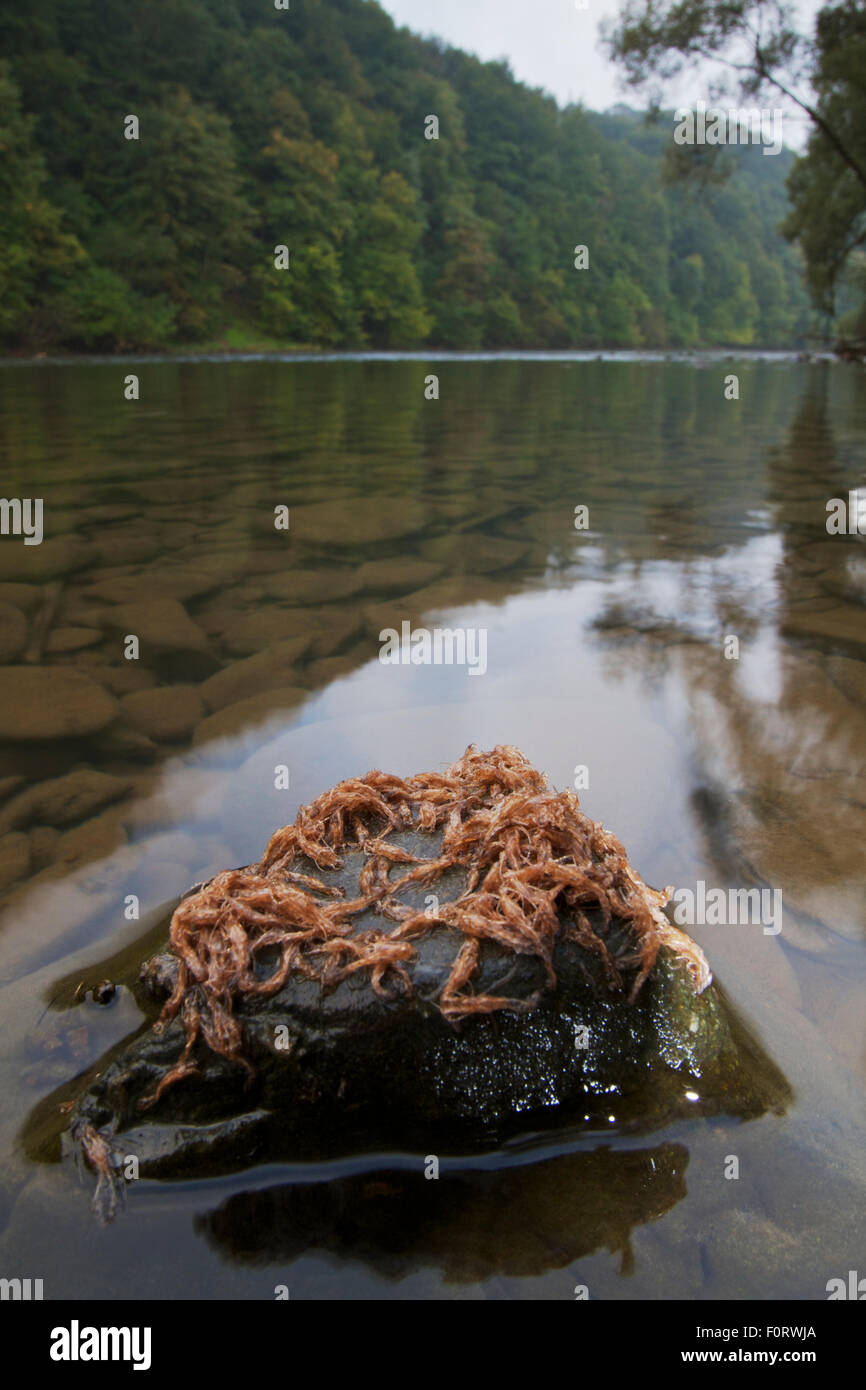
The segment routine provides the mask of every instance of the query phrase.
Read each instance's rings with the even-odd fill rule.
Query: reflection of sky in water
[[[783,539],[777,534],[762,534],[748,539],[742,546],[730,547],[720,556],[695,557],[686,563],[664,560],[645,561],[636,580],[626,573],[614,578],[609,589],[610,601],[622,603],[627,614],[630,608],[638,614],[651,615],[655,621],[673,623],[698,638],[715,638],[719,636],[720,609],[736,606],[747,619],[759,620],[774,608],[777,598],[776,571],[783,558]]]
[[[747,700],[771,705],[776,703],[782,694],[783,682],[782,657],[783,653],[777,630],[773,624],[766,623],[761,625],[746,646],[741,646],[736,671],[737,685],[742,696]]]

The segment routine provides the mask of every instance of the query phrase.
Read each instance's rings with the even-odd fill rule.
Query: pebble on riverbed
[[[15,741],[41,740],[86,735],[103,729],[115,719],[118,709],[115,699],[101,686],[92,681],[81,671],[71,668],[33,666],[8,666],[0,669],[0,739]]]

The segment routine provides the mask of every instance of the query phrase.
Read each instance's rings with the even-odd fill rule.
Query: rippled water
[[[824,1297],[826,1281],[862,1264],[864,1044],[863,1038],[866,646],[864,537],[827,534],[826,501],[861,485],[866,389],[861,371],[832,363],[557,359],[547,360],[158,362],[15,365],[0,370],[0,442],[5,497],[44,498],[44,543],[0,537],[0,1004],[2,1011],[0,1274],[44,1278],[46,1296],[269,1297],[283,1283],[293,1296],[571,1297],[579,1282],[595,1297]],[[129,993],[102,1010],[73,991],[142,957],[171,900],[218,869],[256,859],[270,831],[334,781],[374,766],[409,774],[499,741],[515,743],[561,787],[588,768],[582,806],[616,832],[649,883],[781,889],[785,916],[778,936],[756,924],[693,927],[720,980],[793,1086],[789,1112],[744,1124],[704,1119],[650,1136],[546,1134],[423,1179],[416,1154],[353,1157],[185,1184],[132,1183],[126,1212],[105,1230],[91,1221],[87,1187],[56,1151],[56,1092],[142,1022]],[[380,629],[438,619],[487,631],[486,673],[472,678],[465,666],[387,666],[378,661]],[[124,400],[124,376],[140,374],[140,400]],[[724,378],[739,375],[740,400],[725,400]],[[138,660],[123,656],[128,633],[141,636]],[[274,529],[275,507],[290,508],[289,531]],[[439,375],[439,400],[424,399],[429,373]],[[274,788],[275,766],[289,768],[289,789]],[[68,784],[53,781],[83,770],[105,774]],[[577,506],[588,507],[588,530],[574,529]],[[140,919],[125,920],[130,894],[139,898]],[[10,666],[35,670],[23,687]]]

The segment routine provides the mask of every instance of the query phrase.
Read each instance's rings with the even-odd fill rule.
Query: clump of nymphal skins
[[[621,842],[582,812],[574,792],[557,792],[514,746],[498,746],[489,752],[468,751],[444,772],[421,773],[406,779],[378,771],[343,781],[300,810],[293,824],[274,832],[259,863],[222,873],[180,903],[171,920],[170,946],[179,963],[175,985],[156,1026],[160,1030],[179,1015],[187,1040],[181,1056],[140,1107],[150,1107],[168,1087],[200,1070],[192,1054],[197,1042],[251,1071],[235,1006],[246,996],[277,994],[295,972],[329,989],[354,972],[366,971],[373,990],[386,997],[413,989],[406,966],[415,954],[415,942],[440,925],[455,929],[455,955],[437,1005],[451,1021],[499,1010],[525,1011],[535,1007],[545,990],[521,1000],[474,991],[483,941],[492,941],[511,953],[535,956],[544,964],[547,988],[554,988],[553,947],[563,934],[599,958],[608,987],[635,999],[665,944],[687,965],[698,993],[712,978],[701,949],[661,912],[671,893],[649,889],[630,866]],[[406,889],[434,885],[441,874],[457,865],[466,872],[465,890],[457,899],[420,911],[403,900]],[[335,869],[348,849],[366,855],[359,882],[360,895],[349,900],[336,888],[297,866]],[[411,828],[442,834],[434,858],[410,854],[388,837]],[[383,924],[361,928],[355,920],[373,910]],[[276,955],[276,966],[262,977],[261,962]]]

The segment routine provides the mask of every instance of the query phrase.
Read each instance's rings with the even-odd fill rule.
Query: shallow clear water
[[[861,485],[866,384],[856,367],[785,360],[542,360],[158,362],[15,365],[0,369],[0,430],[5,496],[44,498],[44,544],[0,537],[2,661],[83,672],[121,703],[82,737],[50,736],[65,689],[50,682],[11,713],[0,706],[0,1007],[2,1014],[0,1273],[45,1279],[46,1296],[269,1297],[280,1283],[294,1296],[570,1297],[580,1283],[595,1297],[819,1297],[862,1256],[864,1048],[863,1027],[866,695],[865,538],[826,532],[826,501]],[[700,1120],[642,1138],[559,1129],[424,1180],[419,1155],[366,1156],[185,1184],[132,1183],[126,1211],[105,1230],[89,1217],[88,1188],[49,1143],[57,1091],[141,1022],[128,993],[109,1009],[70,1000],[70,981],[146,954],[139,940],[189,884],[257,857],[270,831],[337,779],[377,766],[402,773],[445,765],[469,744],[514,743],[561,787],[587,768],[582,806],[621,837],[635,866],[652,885],[780,888],[785,911],[778,935],[756,923],[693,926],[717,975],[794,1088],[788,1113],[746,1123]],[[406,620],[486,630],[486,667],[381,664],[379,630]],[[78,808],[53,789],[24,805],[25,788],[84,768],[110,775]],[[215,687],[214,675],[282,642],[274,662]],[[139,372],[141,399],[125,401],[123,379]],[[123,658],[129,631],[142,634],[139,660]],[[725,400],[724,378],[739,375],[740,400]],[[440,399],[424,399],[428,373],[439,374]],[[288,532],[273,527],[278,506],[291,508]],[[275,766],[289,768],[290,788],[275,790]],[[138,921],[123,918],[129,894],[140,900]],[[575,530],[575,507],[588,507],[588,529]]]

